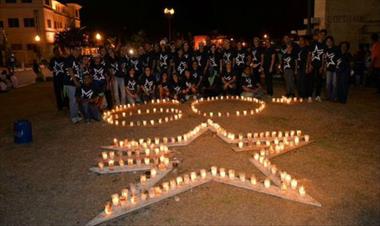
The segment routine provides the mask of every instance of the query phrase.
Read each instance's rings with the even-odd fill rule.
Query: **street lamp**
[[[164,10],[164,14],[168,19],[168,29],[169,34],[168,37],[170,42],[171,40],[171,19],[173,16],[175,12],[176,11],[172,8],[165,8]]]
[[[98,41],[102,40],[102,37],[100,33],[96,33],[95,35],[95,39]]]
[[[269,35],[268,37],[268,34],[264,34],[263,37],[264,39],[268,39]]]
[[[39,35],[35,35],[34,39],[36,42],[40,42],[41,40],[40,36]]]

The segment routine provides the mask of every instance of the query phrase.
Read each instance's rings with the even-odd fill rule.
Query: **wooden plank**
[[[210,181],[212,179],[209,177],[204,178],[206,179],[199,179],[187,185],[182,185],[178,187],[177,187],[173,190],[169,190],[168,192],[164,193],[159,196],[152,198],[150,198],[144,201],[139,201],[139,204],[135,205],[129,204],[119,207],[113,210],[111,214],[108,215],[103,211],[89,222],[85,225],[88,226],[94,226],[107,221],[120,217],[126,214],[137,210],[153,204],[165,199],[176,195],[194,188],[198,186],[202,185]]]
[[[168,165],[170,166],[166,169],[162,171],[160,170],[157,171],[157,175],[155,177],[151,178],[150,178],[144,183],[140,183],[136,186],[140,191],[143,190],[147,190],[152,187],[163,178],[170,172],[173,170],[173,166],[172,165]]]
[[[307,145],[311,144],[314,141],[311,141],[307,142],[303,141],[298,145],[296,145],[292,147],[286,148],[284,149],[286,150],[281,151],[278,153],[274,153],[269,155],[268,158],[271,159],[275,157],[279,156],[286,153],[300,148]]]
[[[256,185],[252,185],[249,181],[242,182],[238,179],[232,180],[227,178],[215,177],[213,179],[214,181],[230,185],[237,187],[255,191],[262,193],[267,194],[284,199],[314,206],[321,207],[321,204],[306,193],[305,196],[300,196],[296,190],[289,189],[285,191],[282,190],[276,186],[272,186],[269,188],[265,188],[263,184],[261,183],[257,183]]]
[[[254,164],[257,169],[259,170],[268,178],[275,184],[280,187],[281,185],[281,179],[277,176],[273,174],[272,174],[270,170],[266,168],[261,164],[259,162],[252,158],[250,158],[249,161],[253,164]]]
[[[133,165],[135,166],[127,166],[129,165],[121,166],[114,166],[112,171],[111,169],[110,171],[109,167],[104,167],[103,170],[101,170],[97,167],[92,167],[91,166],[90,171],[100,174],[106,174],[119,173],[126,172],[143,171],[150,170],[151,168],[155,166],[155,164],[145,165],[146,164],[141,164],[141,166]]]
[[[272,158],[277,156],[288,152],[302,147],[311,143],[311,141],[307,142],[303,141],[299,141],[301,142],[297,145],[289,146],[288,144],[284,150],[277,153],[270,154],[269,158]],[[232,148],[235,152],[252,151],[259,151],[263,149],[267,149],[269,147],[265,145],[255,146],[257,145],[253,145],[251,146],[245,146],[242,148],[236,147],[238,146],[233,146]]]

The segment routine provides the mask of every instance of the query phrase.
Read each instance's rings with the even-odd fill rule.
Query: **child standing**
[[[282,61],[282,68],[286,86],[286,96],[289,97],[294,97],[295,95],[295,75],[296,61],[296,57],[293,52],[293,47],[291,43],[288,43],[286,47],[285,53],[283,54]]]
[[[90,122],[92,120],[100,121],[101,117],[100,118],[100,113],[97,104],[98,96],[98,92],[93,83],[92,77],[89,73],[85,73],[84,75],[83,73],[83,82],[80,87],[77,88],[76,92],[76,96],[80,105],[80,109],[83,115],[86,122]]]

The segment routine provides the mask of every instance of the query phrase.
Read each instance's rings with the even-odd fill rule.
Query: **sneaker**
[[[322,102],[321,98],[319,97],[321,96],[318,96],[314,99],[318,102]]]
[[[71,119],[72,123],[75,124],[79,123],[79,121],[77,117],[75,117]]]

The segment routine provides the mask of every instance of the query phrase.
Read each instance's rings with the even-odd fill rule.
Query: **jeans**
[[[294,71],[291,69],[285,69],[284,72],[284,77],[286,85],[286,94],[289,95],[295,95],[295,84]]]
[[[269,72],[269,68],[264,68],[265,79],[265,83],[267,91],[267,95],[273,96],[273,77],[272,73]]]
[[[331,71],[327,71],[326,74],[326,85],[327,99],[334,100],[336,100],[337,92],[337,76],[336,72]]]
[[[129,104],[131,104],[140,103],[141,101],[140,97],[138,96],[135,98],[131,96],[127,95],[127,99]]]
[[[75,95],[77,87],[75,86],[70,85],[66,85],[64,86],[67,93],[67,95],[69,99],[69,103],[70,117],[71,119],[75,119],[75,118],[79,117],[78,110],[79,112],[78,103]]]
[[[322,74],[320,72],[320,68],[314,67],[312,73],[312,85],[313,89],[315,92],[315,96],[317,97],[321,95],[322,86],[323,80]]]
[[[58,110],[62,110],[62,109],[64,105],[63,85],[63,77],[61,76],[54,76],[53,79],[54,92],[55,94],[56,102]]]
[[[81,105],[81,111],[85,119],[88,120],[93,119],[97,121],[100,121],[101,115],[100,117],[100,113],[98,107],[94,104],[87,102],[82,102]]]
[[[115,102],[116,105],[124,105],[126,102],[125,82],[123,77],[114,77],[113,82],[113,87]],[[121,95],[121,99],[120,101],[119,93],[119,91]]]

